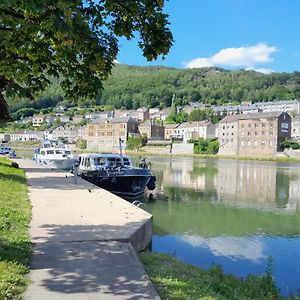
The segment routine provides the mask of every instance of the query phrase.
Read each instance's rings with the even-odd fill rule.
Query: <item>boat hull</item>
[[[151,174],[149,170],[145,169],[135,168],[130,169],[126,169],[105,171],[98,171],[82,173],[80,175],[82,178],[121,197],[130,198],[135,198],[140,196],[144,193],[147,186],[149,182],[153,176]]]

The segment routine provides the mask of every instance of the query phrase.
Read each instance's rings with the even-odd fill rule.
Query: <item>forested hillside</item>
[[[238,71],[230,71],[219,68],[185,69],[180,69],[161,67],[142,67],[123,65],[116,65],[113,70],[112,74],[104,84],[104,88],[103,93],[96,98],[88,101],[80,98],[80,105],[90,107],[94,104],[100,105],[105,104],[109,104],[117,108],[135,109],[141,106],[154,107],[158,106],[165,107],[171,106],[172,99],[174,94],[177,104],[183,105],[191,101],[196,102],[204,102],[209,104],[220,105],[227,103],[239,103],[245,100],[249,100],[253,102],[264,101],[270,101],[274,99],[288,100],[291,99],[300,99],[300,72],[288,73],[274,73],[266,75],[252,71],[236,70]],[[25,107],[29,108],[33,107],[37,109],[47,108],[48,103],[52,107],[63,99],[64,95],[58,85],[58,81],[54,80],[52,86],[36,99],[32,102],[24,101],[17,103],[10,101],[11,111],[15,112]],[[63,101],[71,105],[75,105],[77,99],[73,99],[73,101]]]
[[[286,100],[291,99],[300,98],[300,72],[290,73],[275,73],[266,75],[252,71],[246,71],[242,70],[234,71],[229,71],[218,68],[186,69],[176,69],[161,67],[140,67],[121,65],[117,65],[114,69],[111,78],[104,83],[105,88],[101,100],[101,104],[112,104],[118,107],[137,108],[140,106],[149,106],[153,107],[161,105],[166,106],[171,106],[172,97],[175,93],[176,99],[181,105],[192,101],[218,105],[226,103],[239,103],[245,100],[250,100],[254,102],[278,99]]]

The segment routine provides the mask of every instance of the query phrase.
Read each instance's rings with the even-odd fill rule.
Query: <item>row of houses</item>
[[[102,112],[93,112],[82,115],[78,114],[73,116],[73,117],[65,115],[64,112],[58,112],[54,115],[34,115],[31,120],[33,127],[39,127],[46,123],[51,123],[58,119],[59,119],[61,123],[72,123],[77,124],[85,120],[88,122],[104,120],[116,117],[130,117],[140,122],[150,119],[158,119],[164,121],[171,112],[171,108],[166,108],[162,109],[156,108],[151,108],[149,109],[142,107],[136,110],[114,110]],[[253,104],[246,101],[239,105],[212,106],[212,109],[215,114],[227,115],[229,114],[252,113],[265,112],[263,113],[276,112],[288,112],[291,114],[300,114],[300,102],[297,100],[275,100],[268,102],[258,102]],[[177,107],[178,112],[182,111],[188,113],[195,109],[204,109],[211,106],[209,106],[203,103],[190,102],[189,104],[183,107]],[[28,122],[28,119],[20,121],[23,122]]]

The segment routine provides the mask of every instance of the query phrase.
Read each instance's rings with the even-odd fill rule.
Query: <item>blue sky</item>
[[[227,69],[253,69],[264,73],[277,72],[291,72],[300,70],[300,0],[171,0],[165,2],[165,12],[170,15],[170,28],[174,36],[174,44],[165,60],[159,60],[149,63],[142,57],[142,53],[137,45],[137,40],[128,41],[124,40],[119,41],[121,47],[118,57],[120,63],[132,65],[162,65],[179,68],[190,68],[206,66],[218,66]]]

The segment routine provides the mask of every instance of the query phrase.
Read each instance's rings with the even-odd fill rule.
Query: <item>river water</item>
[[[271,261],[274,278],[283,295],[295,294],[300,287],[300,164],[252,161],[198,159],[186,158],[151,157],[152,169],[157,178],[157,186],[151,201],[145,196],[143,200],[147,203],[147,210],[153,214],[153,233],[152,248],[153,252],[166,253],[175,257],[184,262],[207,269],[213,264],[222,266],[225,272],[241,277],[251,274],[261,274],[266,271]],[[33,150],[17,151],[18,155],[24,157],[32,157]]]
[[[152,251],[171,254],[184,262],[207,269],[213,264],[221,265],[226,273],[231,273],[242,278],[250,274],[261,274],[266,271],[271,260],[272,270],[276,284],[284,295],[297,292],[300,287],[300,164],[252,161],[195,159],[191,158],[177,158],[151,157],[152,169],[157,177],[158,186],[156,190],[152,201],[147,201],[147,210],[153,214],[154,221]]]

